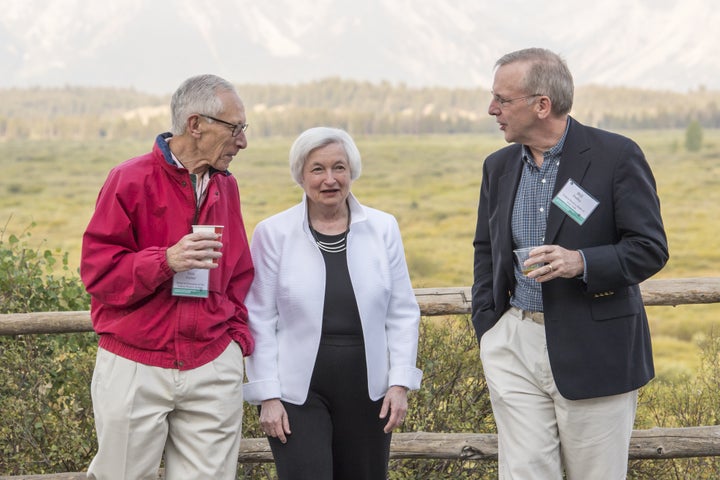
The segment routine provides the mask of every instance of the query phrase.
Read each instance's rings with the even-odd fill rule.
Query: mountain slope
[[[243,0],[108,0],[101,2],[86,0],[0,0],[0,87],[76,85],[131,87],[154,93],[170,93],[183,78],[201,72],[213,72],[239,83],[295,83],[333,76],[375,82],[386,81],[414,86],[440,85],[449,87],[490,86],[494,61],[505,52],[528,46],[545,46],[565,55],[578,83],[685,91],[702,86],[720,90],[720,64],[714,61],[716,45],[720,44],[720,12],[707,0],[639,0],[635,2],[566,0],[539,3],[528,0],[436,0],[432,2],[405,0],[277,0],[255,3]]]

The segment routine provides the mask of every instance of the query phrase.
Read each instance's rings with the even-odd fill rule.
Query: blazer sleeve
[[[587,275],[587,291],[592,292],[600,292],[623,286],[639,284],[659,271],[665,264],[669,257],[667,242],[660,211],[660,204],[652,172],[639,146],[628,139],[619,154],[619,160],[614,163],[615,169],[613,173],[613,213],[615,220],[615,234],[618,239],[615,243],[582,248],[586,263]]]
[[[472,311],[474,319],[476,313],[493,309],[493,287],[492,252],[489,228],[489,214],[488,210],[489,202],[489,175],[486,162],[483,168],[483,173],[478,206],[476,229],[473,242],[474,252],[472,297]]]

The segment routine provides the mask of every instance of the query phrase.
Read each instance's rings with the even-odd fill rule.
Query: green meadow
[[[363,173],[351,189],[361,202],[394,214],[400,224],[414,288],[468,286],[472,283],[472,242],[483,158],[505,144],[500,133],[471,135],[373,136],[355,138],[363,157]],[[3,239],[29,233],[29,246],[67,253],[73,273],[78,267],[82,232],[93,211],[95,199],[109,169],[123,160],[148,151],[154,139],[142,140],[41,141],[13,140],[0,143],[0,233]],[[634,138],[644,150],[656,176],[672,259],[656,278],[720,276],[720,130],[705,130],[702,150],[688,153],[684,148],[685,132],[681,130],[619,132]],[[290,179],[287,156],[293,138],[251,138],[249,147],[235,158],[231,168],[240,185],[244,216],[249,236],[257,222],[300,201],[302,191]],[[720,304],[649,308],[659,376],[674,378],[697,369],[699,338],[720,326]]]

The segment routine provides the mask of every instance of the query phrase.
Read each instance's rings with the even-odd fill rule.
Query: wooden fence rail
[[[485,461],[497,459],[497,438],[496,434],[456,433],[407,432],[394,434],[391,446],[391,459],[445,459]],[[633,431],[628,459],[660,459],[720,456],[720,425],[677,428],[657,428]],[[696,277],[679,279],[649,280],[640,285],[644,303],[649,306],[674,306],[686,304],[720,303],[720,277]],[[69,333],[93,331],[88,311],[71,312],[44,312],[0,315],[0,335]],[[415,293],[423,316],[466,314],[470,312],[471,299],[469,287],[453,288],[428,288],[416,289]],[[248,438],[242,440],[239,457],[240,463],[259,463],[272,461],[272,456],[267,440],[263,438]],[[83,472],[44,475],[14,476],[0,476],[0,480],[78,480],[86,478]]]
[[[720,277],[692,277],[694,278],[650,280],[640,284],[644,303],[649,306],[674,306],[685,304],[720,303]],[[73,312],[41,312],[0,315],[0,335],[69,333],[93,331],[89,311],[75,311]],[[414,289],[423,316],[433,316],[463,314],[470,313],[471,301],[470,287],[453,287],[449,288],[424,288]]]
[[[493,434],[411,432],[413,433],[394,433],[391,445],[391,459],[439,459],[493,461],[497,461],[497,436]],[[660,459],[720,456],[720,425],[707,427],[667,428],[658,428],[634,431],[630,442],[629,459]],[[239,459],[240,463],[249,463],[272,462],[272,455],[267,440],[263,438],[242,439]],[[0,476],[0,480],[85,480],[87,475],[82,472],[72,472],[42,475]],[[162,480],[162,473],[158,478]]]

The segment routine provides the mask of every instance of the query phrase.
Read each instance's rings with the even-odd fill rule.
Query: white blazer
[[[276,397],[293,404],[303,404],[306,400],[321,336],[326,274],[324,260],[309,229],[306,198],[300,204],[260,222],[255,228],[251,244],[252,257],[255,267],[255,277],[246,300],[250,330],[255,340],[255,352],[245,360],[248,383],[243,386],[245,400],[253,404]],[[370,398],[374,401],[384,396],[390,386],[399,385],[414,390],[419,388],[422,375],[416,364],[420,311],[411,285],[398,224],[393,215],[361,205],[351,193],[349,199],[351,223],[347,239],[347,262],[361,320],[364,338]]]

